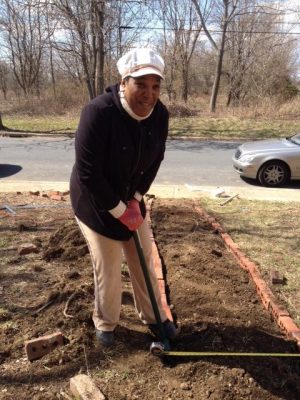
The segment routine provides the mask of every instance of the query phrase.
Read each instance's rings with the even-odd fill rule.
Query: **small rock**
[[[190,390],[191,388],[189,383],[185,382],[184,382],[180,384],[180,388],[183,390]]]
[[[105,400],[105,398],[101,391],[99,389],[95,384],[93,380],[89,376],[82,374],[80,374],[75,376],[70,379],[70,390],[75,397],[83,400],[84,399]]]
[[[24,255],[32,253],[37,253],[39,252],[38,247],[31,243],[22,243],[18,250],[18,255]]]
[[[79,272],[75,270],[71,271],[70,271],[66,273],[66,277],[69,279],[77,279],[81,277],[79,276],[81,276]]]

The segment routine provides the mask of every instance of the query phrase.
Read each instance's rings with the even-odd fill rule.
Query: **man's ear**
[[[124,90],[126,83],[126,79],[122,79],[120,84],[121,88],[123,88]]]

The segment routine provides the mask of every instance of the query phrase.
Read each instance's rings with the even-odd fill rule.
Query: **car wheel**
[[[277,187],[281,186],[285,184],[289,178],[290,173],[288,168],[286,164],[280,161],[273,160],[275,161],[270,161],[264,164],[260,169],[258,173],[258,179],[261,184],[265,186],[272,187]]]

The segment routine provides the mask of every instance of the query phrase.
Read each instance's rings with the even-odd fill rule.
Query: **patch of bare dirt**
[[[90,374],[108,400],[117,399],[177,400],[184,399],[215,400],[280,400],[295,400],[300,398],[299,370],[300,364],[297,358],[214,357],[171,357],[159,358],[149,354],[149,347],[154,338],[138,319],[134,309],[130,282],[126,266],[122,267],[123,291],[123,303],[120,325],[116,330],[117,343],[113,349],[104,349],[96,342],[91,315],[93,307],[93,279],[91,263],[85,243],[75,223],[69,202],[57,202],[35,196],[10,194],[0,194],[0,205],[7,204],[16,211],[15,215],[3,209],[0,213],[0,399],[36,400],[72,398],[69,389],[69,378],[80,372]],[[221,239],[195,211],[191,200],[168,200],[154,199],[151,216],[154,232],[166,275],[167,293],[175,320],[180,328],[180,334],[171,349],[191,351],[285,352],[296,352],[295,344],[284,337],[262,306],[251,281],[226,249]],[[67,343],[42,358],[31,363],[25,357],[23,341],[62,330]],[[19,246],[25,243],[35,243],[39,253],[18,255]],[[67,304],[67,314],[74,318],[64,316]]]

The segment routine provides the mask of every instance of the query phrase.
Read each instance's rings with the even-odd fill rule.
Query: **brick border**
[[[155,241],[151,224],[151,219],[150,215],[153,199],[149,199],[147,202],[147,216],[146,216],[149,226],[152,242],[152,247],[153,263],[155,271],[157,276],[160,293],[163,307],[166,313],[167,317],[170,321],[173,321],[173,317],[169,306],[167,301],[166,292],[166,287],[161,260]]]
[[[256,289],[266,310],[270,312],[271,315],[281,330],[290,338],[294,339],[297,343],[298,348],[300,351],[300,329],[293,320],[287,310],[281,305],[277,303],[275,297],[260,273],[256,264],[252,261],[240,250],[238,246],[215,218],[210,216],[204,209],[198,206],[194,206],[195,209],[201,217],[209,223],[212,227],[223,239],[227,248],[234,256],[237,260],[240,266],[249,273],[256,287]]]

